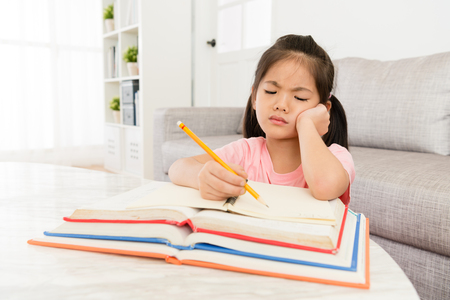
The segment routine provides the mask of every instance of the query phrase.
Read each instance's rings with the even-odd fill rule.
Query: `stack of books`
[[[53,230],[45,231],[43,237],[31,239],[27,242],[33,245],[166,259],[167,263],[192,265],[275,277],[368,289],[370,285],[369,256],[369,224],[364,215],[353,212],[339,200],[321,201],[314,198],[308,189],[272,185],[254,182],[248,182],[264,199],[269,207],[262,205],[247,193],[236,199],[232,198],[225,201],[211,201],[202,199],[198,190],[163,182],[154,181],[149,184],[89,206],[75,210],[71,216],[64,218],[65,222]]]

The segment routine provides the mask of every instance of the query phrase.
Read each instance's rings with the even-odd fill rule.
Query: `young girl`
[[[220,200],[245,193],[245,179],[273,184],[309,188],[314,197],[321,200],[327,200],[339,197],[347,205],[350,200],[350,185],[355,176],[353,160],[348,150],[346,115],[342,106],[336,97],[331,94],[334,77],[334,67],[327,53],[309,36],[288,35],[280,38],[262,56],[258,64],[252,89],[247,105],[244,118],[244,138],[214,151],[239,175],[229,172],[207,154],[177,160],[169,169],[169,176],[173,183],[199,189],[203,198],[213,200]]]

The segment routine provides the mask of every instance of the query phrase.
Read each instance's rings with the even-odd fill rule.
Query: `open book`
[[[127,206],[128,209],[158,206],[184,206],[205,209],[210,209],[226,211],[259,218],[285,221],[318,224],[336,225],[336,217],[328,201],[321,201],[314,198],[309,189],[296,187],[275,185],[257,182],[249,181],[249,185],[265,200],[269,208],[258,202],[253,196],[248,193],[238,197],[222,201],[216,201],[206,200],[201,197],[199,191],[195,189],[176,185],[172,183],[168,183],[150,194]]]
[[[135,242],[131,241],[102,239],[98,236],[85,238],[70,238],[58,236],[48,236],[29,240],[28,244],[62,248],[159,258],[164,258],[168,263],[192,265],[234,271],[292,279],[353,287],[364,288],[369,288],[369,232],[368,223],[364,216],[350,213],[348,219],[349,229],[345,236],[345,250],[335,256],[294,249],[284,249],[280,247],[268,245],[261,245],[246,241],[237,241],[233,243],[232,239],[205,234],[190,233],[173,225],[155,224],[104,224],[96,229],[91,228],[88,232],[106,233],[111,234],[118,230],[111,225],[124,226],[158,226],[148,231],[153,231],[152,235],[159,231],[163,236],[170,236],[178,245],[166,242]],[[56,235],[58,231],[83,231],[82,226],[71,226],[75,224],[66,223],[69,228],[60,227],[52,231]],[[173,233],[162,233],[170,228],[175,229]],[[81,223],[76,225],[93,225],[88,223]]]
[[[340,246],[347,212],[347,207],[338,199],[324,202],[333,213],[336,225],[313,224],[289,222],[257,218],[236,214],[232,214],[218,210],[202,209],[180,206],[161,206],[127,209],[133,203],[145,197],[154,197],[159,200],[161,191],[160,187],[167,187],[172,185],[155,181],[150,184],[143,186],[123,194],[108,199],[90,206],[78,209],[69,217],[63,219],[70,222],[121,223],[151,223],[174,224],[181,226],[188,224],[193,232],[201,232],[262,243],[328,253],[336,253]],[[260,205],[255,199],[251,199],[256,205]]]

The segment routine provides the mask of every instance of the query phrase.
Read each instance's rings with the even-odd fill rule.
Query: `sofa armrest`
[[[162,181],[165,179],[163,167],[163,159],[162,146],[164,142],[177,139],[186,138],[187,136],[177,125],[177,121],[181,121],[188,126],[198,137],[207,136],[216,136],[237,134],[237,129],[244,112],[244,107],[184,107],[180,108],[164,108],[156,109],[154,113],[153,155],[154,165],[154,180],[158,180]]]

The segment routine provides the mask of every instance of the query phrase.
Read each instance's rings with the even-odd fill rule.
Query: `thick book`
[[[336,253],[340,246],[348,208],[338,199],[326,203],[334,212],[337,225],[331,225],[298,223],[255,218],[216,210],[206,209],[202,210],[188,207],[172,206],[147,207],[132,209],[126,209],[129,204],[141,199],[143,195],[155,195],[151,192],[166,184],[158,181],[84,208],[78,209],[69,217],[63,219],[70,222],[119,223],[156,223],[175,224],[179,226],[189,225],[194,232],[202,232],[261,243],[271,244],[284,247],[296,248],[328,253]]]
[[[125,241],[137,242],[160,243],[181,250],[189,250],[198,249],[216,251],[220,249],[226,249],[227,253],[293,263],[313,265],[321,267],[334,268],[351,271],[355,271],[359,247],[365,247],[358,244],[364,239],[364,235],[360,237],[361,216],[349,211],[342,240],[342,247],[337,255],[331,255],[323,253],[289,248],[226,237],[220,235],[198,232],[193,232],[189,226],[179,226],[163,224],[151,224],[139,223],[135,224],[125,223],[98,223],[66,222],[51,231],[43,232],[47,236],[51,236]]]
[[[28,244],[53,247],[89,251],[139,256],[165,259],[167,262],[179,265],[184,264],[269,276],[328,284],[369,289],[370,285],[369,238],[369,222],[361,215],[359,219],[359,237],[356,269],[352,271],[335,268],[322,267],[312,264],[293,263],[289,261],[283,261],[248,255],[246,251],[236,252],[224,247],[207,244],[199,244],[201,248],[185,249],[177,249],[166,244],[96,239],[74,238],[47,236],[43,238],[36,238],[28,241]],[[314,253],[317,255],[328,256],[320,253]]]

